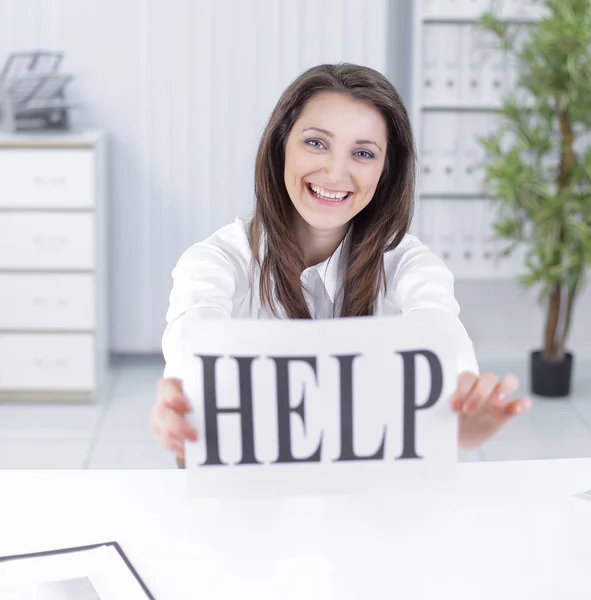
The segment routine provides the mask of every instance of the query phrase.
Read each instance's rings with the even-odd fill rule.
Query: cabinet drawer
[[[95,385],[94,336],[83,334],[62,335],[40,334],[0,334],[0,390],[22,391],[31,390],[37,391],[68,390],[91,390]]]
[[[94,183],[95,171],[93,151],[89,149],[4,149],[0,150],[0,207],[25,208],[91,208],[95,205],[94,194],[95,187]]]
[[[92,269],[95,263],[94,250],[94,215],[85,213],[73,214],[38,213],[0,213],[0,269]]]
[[[92,330],[95,325],[95,283],[94,276],[90,274],[0,274],[0,329],[10,330],[21,329],[57,330]]]

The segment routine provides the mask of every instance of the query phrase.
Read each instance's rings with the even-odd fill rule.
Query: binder
[[[422,103],[426,105],[433,105],[437,103],[438,99],[437,90],[440,86],[439,82],[441,78],[441,64],[439,50],[437,46],[438,38],[439,25],[425,25],[423,29],[422,48],[422,62],[421,85]]]
[[[460,32],[461,60],[460,71],[461,69],[460,88],[460,103],[464,106],[483,106],[485,103],[483,73],[483,66],[484,58],[483,49],[479,42],[479,32],[473,24],[461,25]]]
[[[464,13],[468,16],[473,19],[478,19],[483,13],[491,8],[491,0],[463,0],[464,5],[463,7]]]
[[[443,112],[438,114],[434,122],[434,128],[432,135],[436,136],[437,144],[437,153],[435,167],[435,183],[436,191],[443,193],[457,193],[460,188],[460,123],[461,115],[451,112]]]
[[[128,600],[156,600],[117,541],[89,545],[64,548],[0,557],[0,598],[20,598],[27,593],[35,597],[58,597],[67,600],[90,599],[95,600],[117,600],[122,597]]]
[[[479,35],[482,47],[483,65],[483,101],[486,106],[495,107],[500,106],[507,89],[507,60],[506,55],[498,46],[498,42],[492,33],[480,30]]]
[[[424,105],[435,106],[456,106],[460,99],[460,73],[461,45],[460,32],[462,28],[458,25],[436,23],[438,24],[426,24],[423,29],[422,52],[422,101]]]
[[[422,121],[420,129],[420,162],[419,187],[422,191],[427,193],[434,192],[437,188],[438,173],[436,171],[437,166],[438,148],[436,133],[437,121],[437,113],[425,112],[422,116]]]
[[[455,18],[476,18],[485,10],[489,8],[490,4],[490,0],[422,0],[423,15],[427,18],[454,19]]]
[[[478,202],[479,208],[478,213],[480,227],[481,241],[481,258],[483,269],[483,276],[490,278],[502,278],[504,275],[503,271],[505,266],[502,259],[498,255],[500,248],[500,241],[497,237],[494,227],[497,217],[496,207],[493,200],[487,199],[483,199]]]
[[[459,251],[459,246],[456,234],[455,215],[455,204],[457,201],[453,199],[439,199],[435,201],[434,212],[434,223],[436,223],[436,235],[438,239],[437,245],[439,248],[440,256],[454,275],[456,277],[461,276],[461,263]]]
[[[492,127],[496,122],[491,114],[483,112],[466,112],[461,115],[460,140],[460,158],[458,170],[458,187],[464,193],[478,195],[482,193],[484,182],[484,175],[483,162],[486,156],[485,149],[479,141],[480,137],[486,136],[492,132]]]
[[[455,237],[457,241],[458,267],[458,276],[465,279],[473,279],[479,277],[478,256],[479,249],[478,244],[476,213],[475,209],[476,199],[471,198],[463,200],[458,200],[454,208]]]
[[[440,78],[437,80],[436,91],[438,97],[437,104],[444,106],[457,105],[460,100],[460,87],[461,81],[460,77],[461,67],[461,25],[447,25],[436,27],[437,37],[436,35],[438,50],[440,53],[440,63],[441,71]]]
[[[506,19],[513,19],[536,20],[543,18],[546,11],[542,3],[538,0],[502,0],[500,8],[500,17]]]
[[[430,199],[421,199],[418,205],[418,214],[419,218],[418,237],[422,244],[423,244],[436,254],[439,254],[435,238],[435,224],[432,214],[433,210],[433,201]]]

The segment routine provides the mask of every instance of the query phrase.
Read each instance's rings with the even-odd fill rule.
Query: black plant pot
[[[532,351],[530,357],[530,378],[531,390],[533,394],[546,397],[564,397],[570,395],[570,389],[572,372],[573,356],[571,353],[565,353],[564,359],[560,361],[547,359],[543,357],[541,351]]]

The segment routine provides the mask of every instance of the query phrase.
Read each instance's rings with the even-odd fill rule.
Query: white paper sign
[[[194,320],[186,322],[184,388],[193,408],[189,420],[199,431],[199,441],[186,445],[186,466],[202,494],[281,493],[312,493],[354,491],[356,486],[367,488],[386,483],[393,484],[419,476],[440,474],[457,462],[457,418],[448,404],[457,382],[457,360],[453,321],[426,319],[418,313],[407,316],[318,320]]]

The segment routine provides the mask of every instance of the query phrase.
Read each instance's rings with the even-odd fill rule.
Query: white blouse
[[[163,376],[182,379],[181,335],[184,316],[190,313],[201,318],[243,318],[260,319],[275,318],[260,302],[257,286],[251,287],[251,252],[247,235],[248,219],[237,218],[234,222],[221,228],[205,240],[191,245],[180,257],[172,272],[173,283],[162,341],[162,348],[166,365]],[[454,295],[454,279],[451,272],[439,257],[413,235],[407,234],[399,246],[385,254],[384,261],[387,291],[382,291],[376,300],[374,315],[404,315],[414,311],[422,311],[425,318],[436,325],[438,321],[453,319],[459,351],[458,373],[468,370],[478,374],[478,366],[472,343],[458,317],[460,310]],[[332,318],[338,311],[338,301],[334,297],[341,283],[342,264],[348,239],[347,237],[330,258],[321,263],[304,270],[301,276],[305,297],[313,319]]]

